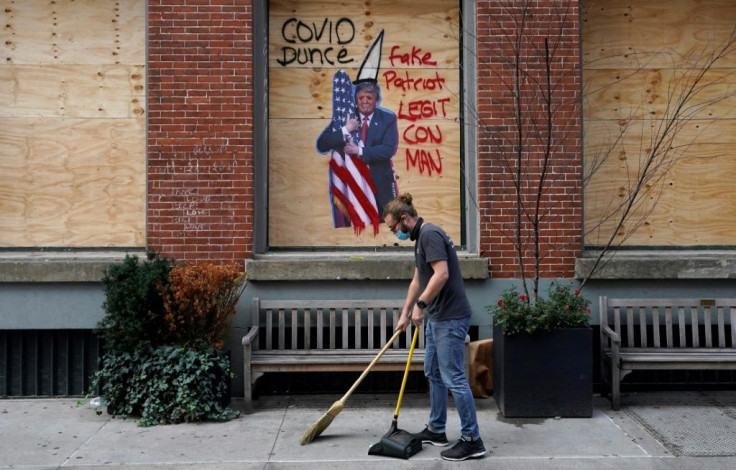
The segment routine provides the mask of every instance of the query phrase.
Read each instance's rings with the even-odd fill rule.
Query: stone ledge
[[[621,252],[606,256],[594,274],[590,279],[729,279],[736,278],[736,251],[728,250],[710,250],[706,251],[686,250],[678,250],[658,251],[648,250]],[[575,273],[577,278],[583,278],[592,268],[595,258],[595,252],[588,252],[576,260]]]
[[[0,253],[0,282],[34,283],[41,282],[101,282],[106,269],[110,264],[122,262],[126,254],[135,255],[141,258],[145,258],[145,251],[126,251],[54,252],[38,251],[36,252],[10,252]]]
[[[409,280],[413,277],[414,263],[413,254],[400,253],[392,255],[383,254],[379,255],[369,254],[320,255],[298,254],[257,255],[254,259],[246,260],[246,269],[249,281],[290,281],[335,280]],[[458,255],[464,279],[485,279],[489,277],[487,259],[465,255]]]

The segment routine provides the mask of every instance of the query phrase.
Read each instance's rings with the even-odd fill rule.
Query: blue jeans
[[[430,403],[431,407],[428,427],[431,431],[440,433],[445,432],[447,417],[448,390],[451,392],[461,421],[461,435],[467,440],[474,440],[480,438],[479,428],[477,420],[474,398],[470,389],[464,366],[465,340],[470,325],[470,317],[447,321],[428,321],[426,331],[426,346],[424,366],[424,372],[429,382],[430,388]]]

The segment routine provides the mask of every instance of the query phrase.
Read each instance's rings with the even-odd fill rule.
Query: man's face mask
[[[402,241],[406,240],[410,238],[410,234],[407,232],[405,232],[401,229],[403,229],[403,218],[402,218],[392,227],[390,227],[392,231],[394,231],[395,234],[398,239]]]
[[[402,241],[408,240],[410,238],[410,234],[399,230],[395,234],[398,239]]]

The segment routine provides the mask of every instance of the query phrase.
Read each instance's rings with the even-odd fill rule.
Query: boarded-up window
[[[268,242],[271,247],[370,247],[393,246],[397,241],[380,220],[382,205],[396,193],[411,192],[420,215],[444,228],[460,244],[461,220],[460,55],[459,4],[457,0],[395,1],[321,1],[269,1],[269,120]],[[355,83],[365,59],[364,73],[374,78],[380,90],[380,101],[365,135],[354,107]],[[347,140],[359,147],[358,156],[350,156]],[[354,127],[343,131],[342,126],[355,117]]]
[[[720,60],[704,75],[703,83],[714,83],[690,101],[672,141],[654,142],[674,110],[681,95],[701,69],[705,59],[728,39],[736,23],[736,3],[729,0],[682,0],[677,2],[608,0],[604,2],[585,0],[583,24],[585,156],[588,165],[605,150],[615,149],[585,190],[585,224],[588,229],[595,229],[602,220],[601,229],[592,231],[586,238],[587,245],[604,245],[614,230],[614,219],[605,220],[605,213],[623,201],[644,165],[644,158],[656,144],[659,152],[670,148],[675,162],[666,178],[647,182],[653,191],[633,207],[634,217],[616,232],[615,239],[624,241],[624,245],[648,247],[708,247],[733,245],[736,228],[736,192],[733,185],[736,177],[736,100],[732,94],[736,86],[736,54],[732,53]],[[616,142],[624,128],[628,129],[620,142]],[[711,100],[713,106],[701,107]]]
[[[0,67],[0,177],[0,247],[139,247],[145,245],[145,69],[145,0],[132,0],[123,2],[92,1],[22,2],[2,2],[0,41],[4,46]]]

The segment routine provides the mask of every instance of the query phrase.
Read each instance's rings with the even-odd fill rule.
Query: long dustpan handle
[[[365,378],[372,368],[379,360],[391,346],[393,342],[397,339],[402,332],[402,330],[397,330],[392,337],[388,340],[384,346],[375,357],[348,391],[340,400],[340,401],[344,403],[359,385],[362,381]]]
[[[419,328],[421,327],[416,327],[414,332],[410,350],[409,351],[407,362],[403,379],[394,415],[394,421],[397,421],[406,385],[415,348],[418,336]]]

